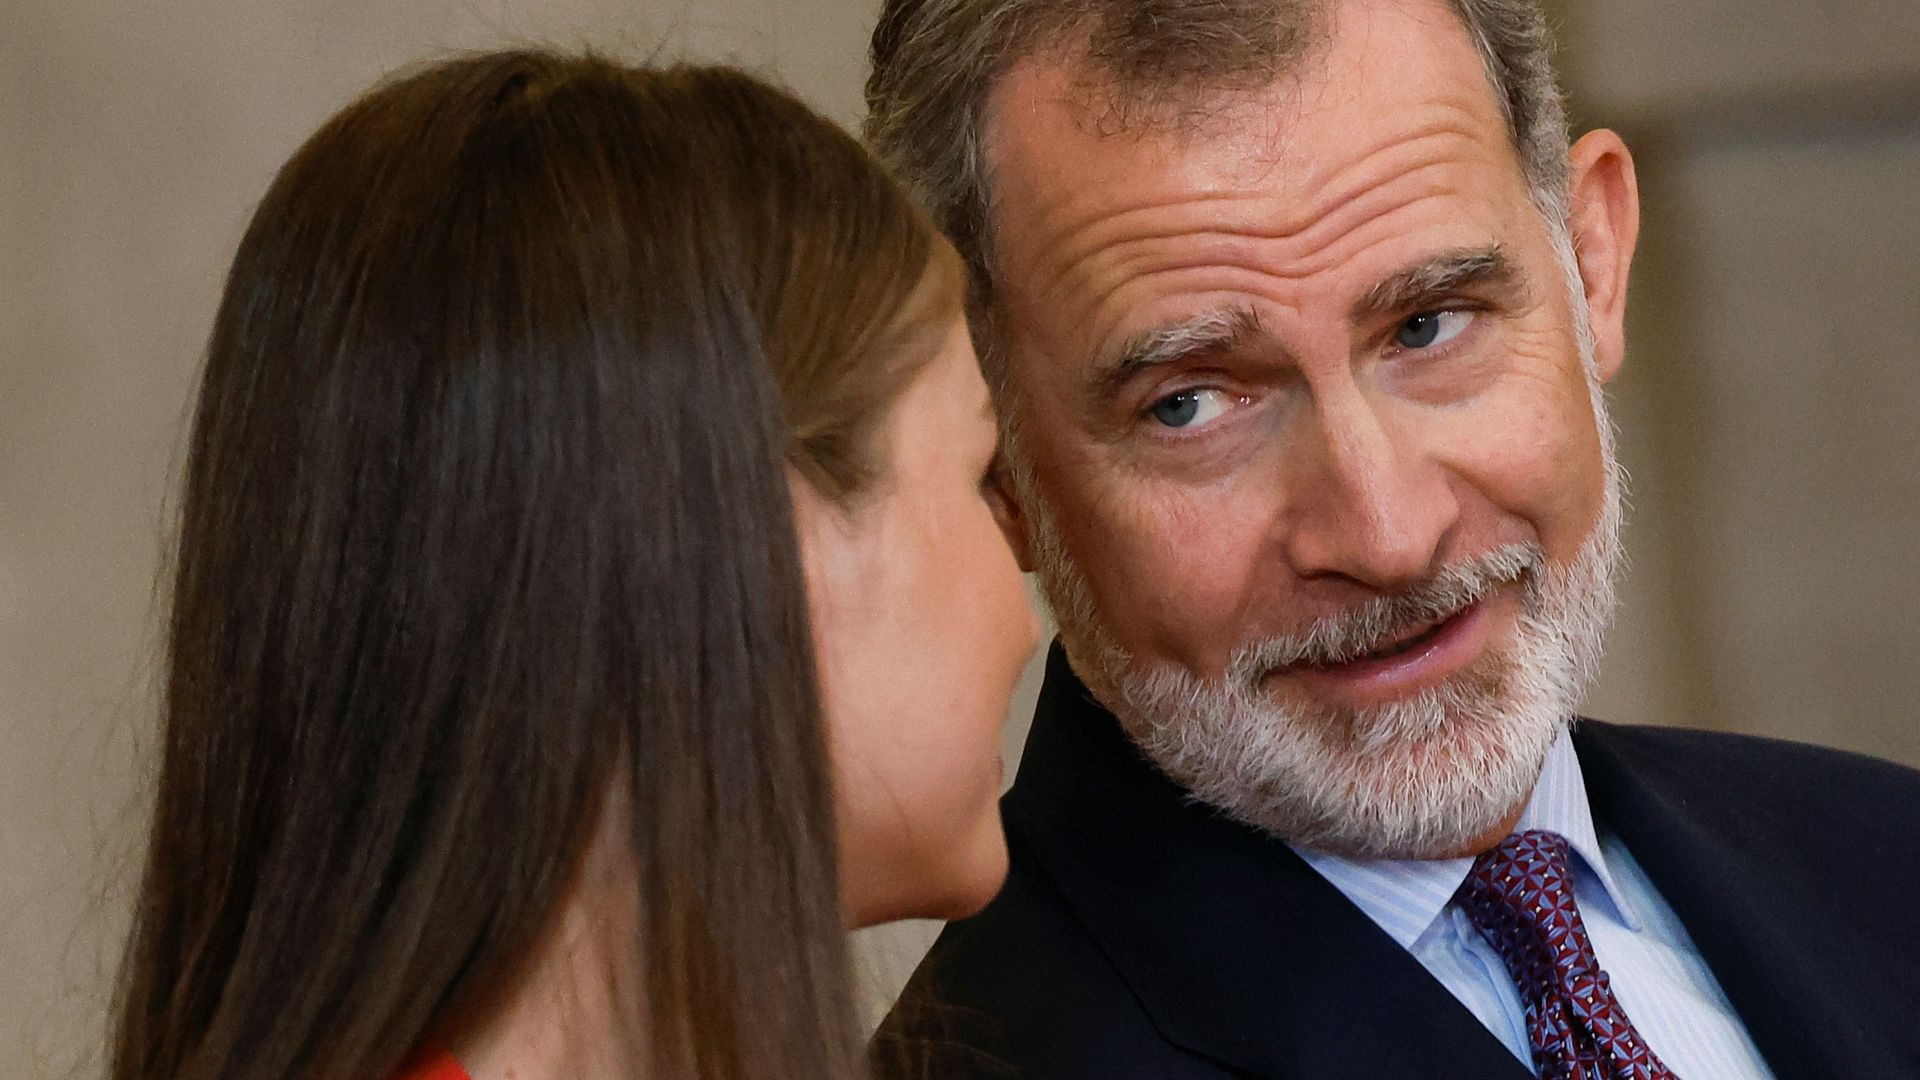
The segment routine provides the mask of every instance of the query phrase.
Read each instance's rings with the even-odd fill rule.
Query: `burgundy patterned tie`
[[[1525,1012],[1536,1072],[1545,1080],[1677,1080],[1635,1030],[1611,989],[1608,976],[1599,966],[1572,893],[1569,843],[1563,836],[1543,829],[1509,835],[1501,844],[1479,856],[1456,897],[1473,924],[1501,956],[1518,989]]]

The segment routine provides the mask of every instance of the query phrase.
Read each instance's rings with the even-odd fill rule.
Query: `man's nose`
[[[1282,542],[1296,574],[1305,578],[1340,576],[1376,589],[1402,588],[1423,581],[1435,571],[1447,537],[1459,519],[1460,505],[1443,469],[1434,462],[1410,425],[1394,425],[1352,387],[1335,401],[1316,403],[1311,420],[1287,449]]]

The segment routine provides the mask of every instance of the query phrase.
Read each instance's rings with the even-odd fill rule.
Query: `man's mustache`
[[[1250,682],[1280,670],[1300,666],[1329,666],[1358,660],[1457,615],[1504,585],[1535,580],[1545,567],[1544,553],[1537,543],[1505,545],[1442,570],[1430,580],[1394,594],[1372,598],[1348,610],[1320,618],[1298,633],[1269,637],[1240,646],[1230,663],[1229,673],[1233,680]]]

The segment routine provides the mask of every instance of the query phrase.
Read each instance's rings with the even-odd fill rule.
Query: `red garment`
[[[440,1047],[431,1047],[417,1054],[392,1080],[472,1080],[469,1075],[451,1053]]]

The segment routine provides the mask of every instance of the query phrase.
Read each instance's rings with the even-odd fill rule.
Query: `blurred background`
[[[768,71],[843,124],[858,123],[864,46],[877,0],[172,0],[6,0],[0,11],[0,1079],[99,1076],[97,1043],[138,851],[153,740],[158,594],[189,394],[226,263],[271,172],[326,115],[394,66],[458,48],[531,40],[594,45],[631,57],[717,57]],[[1740,730],[1852,748],[1920,766],[1920,355],[1920,5],[1910,0],[1577,0],[1554,4],[1577,126],[1616,126],[1638,153],[1646,217],[1631,306],[1629,363],[1613,389],[1633,489],[1624,605],[1589,713],[1611,719]],[[907,924],[860,935],[874,1009],[881,1008],[933,929]],[[1018,753],[1029,697],[1009,722],[1008,754]]]

